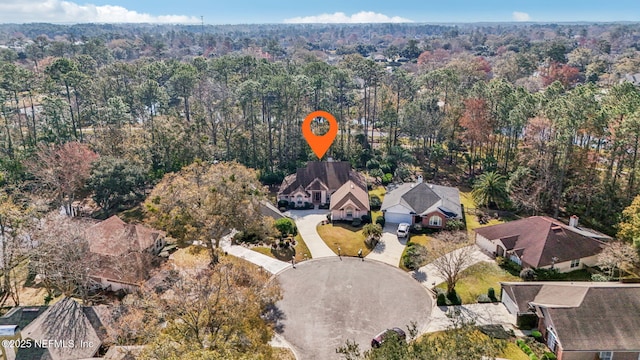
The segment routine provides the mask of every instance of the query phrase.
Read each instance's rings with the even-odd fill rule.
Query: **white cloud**
[[[384,14],[372,12],[373,11],[362,11],[349,16],[342,12],[338,12],[331,14],[326,13],[314,16],[296,17],[283,20],[286,23],[400,23],[413,22],[412,20],[396,16],[391,17]]]
[[[176,15],[161,15],[157,16],[130,10],[121,6],[85,4],[81,5],[74,2],[62,0],[0,0],[0,23],[22,23],[37,22],[60,23],[86,23],[90,22],[101,23],[199,23],[200,19],[194,16]]]
[[[512,13],[512,17],[514,21],[522,22],[531,20],[530,19],[530,15],[529,14],[524,12],[515,11]]]

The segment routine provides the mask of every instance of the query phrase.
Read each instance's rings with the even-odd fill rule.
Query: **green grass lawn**
[[[283,261],[290,262],[291,258],[295,256],[295,261],[299,262],[313,258],[306,244],[299,234],[295,237],[296,242],[296,246],[292,249],[293,248],[285,249],[281,249],[275,250],[270,247],[251,247],[252,250],[271,257]]]
[[[530,358],[519,348],[515,342],[508,342],[506,347],[499,356],[499,357],[504,358],[511,360],[529,360]]]
[[[369,191],[369,196],[375,195],[379,197],[382,202],[386,193],[386,189],[382,186],[379,186]],[[375,224],[375,222],[378,217],[382,217],[382,213],[379,209],[375,211],[371,211],[371,214],[372,220]]]
[[[362,227],[358,228],[345,224],[338,223],[336,224],[317,225],[317,230],[320,236],[327,245],[337,254],[339,246],[341,249],[341,254],[345,256],[357,256],[358,250],[362,249],[364,257],[371,251],[364,244],[365,237],[362,233]]]
[[[501,268],[495,262],[480,262],[462,271],[462,278],[458,282],[456,286],[456,291],[462,300],[463,304],[476,303],[477,297],[481,294],[487,294],[488,288],[493,287],[497,298],[500,299],[500,286],[499,282],[504,281],[522,281],[519,277],[510,274]],[[436,286],[446,290],[446,283],[442,283]]]
[[[471,233],[473,229],[479,228],[480,227],[499,224],[505,222],[500,219],[491,219],[488,224],[483,225],[479,223],[477,217],[474,215],[469,213],[465,213],[465,217],[467,230]],[[475,209],[476,205],[473,199],[470,191],[460,191],[460,200],[462,205],[464,206],[465,212],[469,209]]]

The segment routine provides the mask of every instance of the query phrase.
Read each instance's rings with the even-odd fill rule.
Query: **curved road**
[[[396,326],[404,328],[413,321],[417,323],[419,332],[425,331],[432,309],[432,299],[426,289],[400,269],[375,261],[346,258],[331,257],[306,261],[297,265],[295,269],[289,268],[277,275],[283,290],[283,299],[276,304],[283,314],[280,324],[282,337],[293,346],[300,359],[340,359],[335,349],[345,344],[346,340],[355,340],[360,346],[361,350],[369,349],[371,338],[384,329]]]

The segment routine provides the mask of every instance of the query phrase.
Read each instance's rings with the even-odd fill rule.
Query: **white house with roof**
[[[425,227],[434,228],[444,228],[447,222],[454,219],[458,220],[462,219],[462,208],[460,202],[459,192],[457,188],[424,183],[419,176],[417,183],[405,183],[390,191],[386,194],[382,204],[381,209],[387,222],[398,223],[420,224]]]

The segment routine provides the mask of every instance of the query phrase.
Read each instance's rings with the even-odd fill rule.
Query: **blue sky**
[[[197,22],[202,15],[206,24],[269,23],[296,22],[361,21],[370,21],[461,22],[507,21],[521,20],[549,22],[570,21],[640,21],[640,0],[495,0],[415,0],[393,1],[332,0],[307,1],[303,0],[264,1],[260,0],[228,0],[224,1],[182,0],[162,1],[142,0],[0,0],[0,22],[33,22],[37,21],[65,23],[70,22]]]

